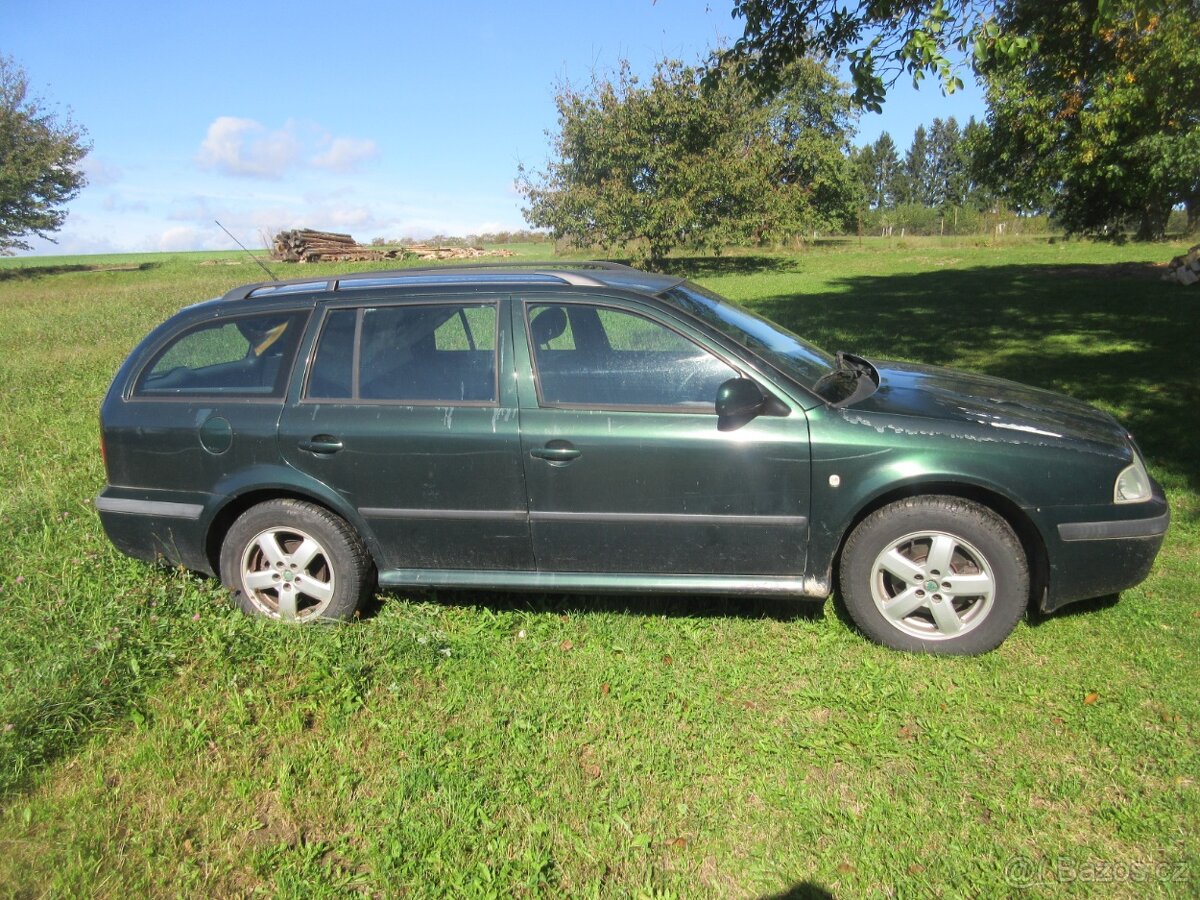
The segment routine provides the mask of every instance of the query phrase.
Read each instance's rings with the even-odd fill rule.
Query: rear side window
[[[269,398],[282,397],[308,312],[276,312],[207,322],[184,331],[157,352],[138,378],[133,394],[143,397],[202,396]]]
[[[333,311],[326,317],[309,376],[306,398],[446,404],[496,402],[497,309],[494,304],[447,304],[443,305],[411,305]]]

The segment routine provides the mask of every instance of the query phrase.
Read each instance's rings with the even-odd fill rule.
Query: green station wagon
[[[872,639],[902,650],[968,654],[994,649],[1011,631],[1032,602],[1043,611],[1128,588],[1147,576],[1169,524],[1168,506],[1129,433],[1109,415],[1064,396],[981,375],[822,351],[776,325],[686,280],[603,263],[398,270],[249,285],[183,310],[152,332],[122,365],[100,411],[108,481],[95,503],[110,539],[125,553],[219,576],[247,612],[298,622],[351,617],[377,586],[591,592],[781,595],[824,599],[836,585],[854,622]]]

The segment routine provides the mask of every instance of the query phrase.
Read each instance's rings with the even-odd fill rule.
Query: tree
[[[933,206],[930,176],[930,149],[927,131],[923,125],[917,125],[911,145],[906,153],[901,167],[899,199],[899,203],[926,206]]]
[[[986,123],[977,121],[972,117],[962,131],[961,144],[965,168],[964,202],[979,211],[996,210],[999,198],[991,186],[994,179],[987,153],[990,139],[990,131]]]
[[[854,188],[845,151],[851,120],[850,100],[835,78],[811,60],[795,64],[786,89],[764,98],[733,77],[706,88],[702,69],[664,60],[645,86],[624,62],[613,79],[596,77],[583,91],[565,85],[558,93],[559,131],[552,138],[552,158],[545,171],[533,175],[521,168],[517,185],[528,203],[524,214],[530,223],[582,243],[621,247],[644,244],[647,263],[657,267],[670,250],[681,245],[716,248],[728,243],[780,240],[808,230],[843,227],[852,215]]]
[[[853,160],[856,174],[862,187],[864,198],[868,207],[872,209],[888,209],[895,205],[899,188],[900,162],[895,144],[889,133],[884,131],[874,143],[858,149]]]
[[[1041,34],[1039,54],[1023,61],[992,59],[982,69],[987,79],[990,133],[986,151],[995,186],[1015,207],[1049,210],[1069,233],[1113,235],[1132,227],[1138,240],[1162,237],[1171,208],[1185,204],[1193,227],[1200,198],[1200,0],[1185,0],[1164,8],[1160,15],[1144,15],[1134,0],[1108,0],[1109,18],[1101,21],[1085,0],[1064,3],[1014,5],[1001,24],[1007,29]]]
[[[733,16],[745,18],[745,34],[727,51],[717,55],[722,64],[769,88],[777,84],[794,56],[815,51],[849,61],[858,102],[878,110],[888,86],[906,71],[916,80],[935,73],[947,92],[961,84],[950,57],[971,50],[966,64],[988,85],[990,133],[996,138],[987,154],[991,188],[1014,209],[1049,210],[1070,233],[1114,234],[1132,226],[1140,239],[1161,235],[1172,207],[1183,204],[1193,227],[1200,224],[1200,143],[1196,123],[1200,110],[1200,0],[910,0],[734,0]]]
[[[716,55],[721,64],[771,91],[786,81],[787,70],[795,60],[811,56],[844,60],[849,64],[856,104],[879,112],[888,87],[906,72],[916,83],[933,73],[950,94],[964,85],[952,58],[970,50],[976,63],[996,55],[1024,57],[1036,48],[1036,38],[1002,31],[996,26],[996,11],[1003,0],[734,0],[732,17],[745,19],[744,34],[727,50]],[[1035,4],[1045,0],[1024,0]],[[1108,0],[1096,0],[1102,7]]]
[[[66,216],[61,206],[75,197],[87,182],[78,164],[90,150],[85,131],[67,118],[61,121],[45,107],[43,100],[28,95],[28,81],[24,71],[9,58],[0,57],[0,253],[31,249],[24,237],[34,235],[45,238],[61,228]]]
[[[935,118],[929,131],[928,175],[930,205],[943,210],[964,205],[968,180],[966,159],[962,136],[955,117],[944,119]]]

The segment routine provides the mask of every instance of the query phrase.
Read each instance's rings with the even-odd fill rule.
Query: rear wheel
[[[1012,632],[1028,605],[1029,577],[1026,556],[1009,523],[984,506],[953,496],[930,496],[904,499],[879,509],[861,522],[844,545],[840,569],[841,593],[849,614],[864,634],[887,646],[907,651],[952,654],[979,654],[995,648]]]
[[[346,619],[352,617],[374,588],[374,567],[360,538],[343,519],[314,504],[287,498],[263,503],[249,509],[229,529],[222,546],[220,566],[222,581],[248,614],[299,622]]]

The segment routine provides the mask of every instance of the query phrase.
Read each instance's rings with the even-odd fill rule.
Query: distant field
[[[1031,884],[1036,895],[1196,896],[1200,891],[1200,410],[1200,291],[1161,283],[1155,268],[1185,246],[913,238],[826,241],[789,254],[743,252],[672,260],[671,268],[759,310],[829,349],[963,367],[1064,391],[1116,413],[1135,433],[1171,499],[1174,521],[1153,576],[1135,590],[1022,623],[1002,648],[977,660],[911,657],[874,647],[853,632],[835,604],[472,594],[384,598],[377,615],[351,626],[292,630],[248,619],[228,605],[216,583],[122,558],[105,540],[90,502],[105,481],[97,443],[97,407],[118,364],[148,330],[178,308],[262,276],[241,253],[0,259],[0,613],[0,896],[148,895],[613,896],[992,896]],[[288,267],[286,276],[373,268],[362,265]],[[548,244],[512,247],[525,259],[550,255]]]

